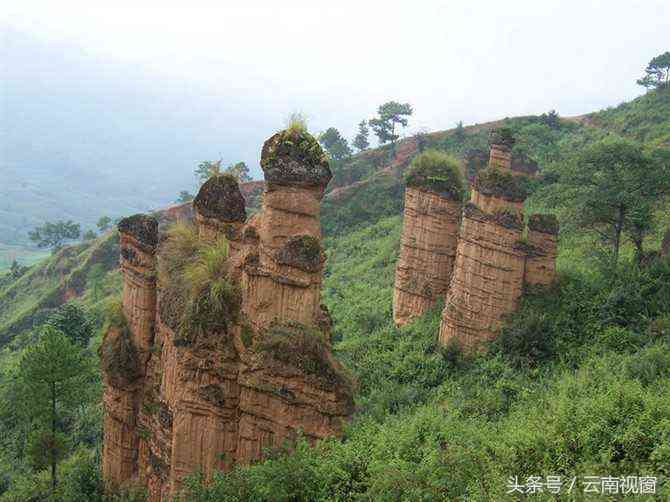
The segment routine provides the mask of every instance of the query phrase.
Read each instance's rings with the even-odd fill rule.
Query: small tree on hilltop
[[[638,84],[647,88],[651,88],[658,89],[670,86],[670,52],[666,52],[650,60],[645,70],[645,76],[637,81]]]
[[[29,232],[29,238],[41,248],[52,248],[56,250],[61,248],[66,241],[78,239],[81,234],[81,226],[71,221],[59,221],[57,222],[48,222],[41,226]]]
[[[411,116],[414,111],[409,103],[402,104],[394,101],[390,101],[382,105],[378,108],[378,117],[369,120],[369,124],[372,129],[379,140],[380,144],[391,143],[395,152],[395,143],[399,137],[396,131],[396,126],[399,125],[405,128],[408,124],[407,117]]]
[[[249,174],[249,169],[245,162],[239,162],[234,164],[231,164],[226,168],[225,173],[233,175],[241,183],[251,181],[251,177]]]
[[[194,171],[195,176],[198,180],[199,184],[203,184],[206,181],[212,176],[220,174],[221,170],[221,165],[222,161],[221,159],[217,161],[204,161],[200,162]]]
[[[318,138],[319,142],[327,152],[332,159],[338,161],[343,160],[351,156],[352,152],[348,144],[348,142],[335,127],[330,127],[324,132],[320,134]]]
[[[352,143],[354,147],[361,151],[366,150],[369,146],[369,129],[367,125],[367,121],[363,120],[358,125],[358,132],[354,139]]]
[[[454,137],[457,142],[457,143],[462,144],[465,140],[465,130],[462,121],[459,121],[456,126],[455,130],[454,131]]]
[[[181,190],[183,191],[180,191],[179,195],[176,201],[177,203],[181,204],[185,203],[190,202],[194,199],[194,196],[189,192],[185,190]]]
[[[102,233],[109,229],[112,222],[111,218],[108,216],[101,216],[96,224],[96,225],[101,233]]]

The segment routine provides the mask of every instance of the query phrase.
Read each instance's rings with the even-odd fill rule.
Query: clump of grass
[[[228,266],[229,247],[225,237],[219,237],[215,242],[203,242],[199,240],[195,226],[187,223],[176,223],[168,230],[166,239],[161,248],[160,258],[161,286],[164,292],[163,298],[172,299],[171,304],[172,310],[180,310],[170,314],[175,320],[172,325],[176,332],[173,342],[177,345],[189,345],[199,336],[207,333],[226,331],[232,323],[236,321],[241,303],[241,294],[238,286],[229,279]]]
[[[428,150],[419,155],[413,160],[407,173],[405,179],[407,186],[420,188],[428,190],[457,201],[462,201],[464,192],[463,183],[459,162],[453,157],[443,152],[435,150]]]
[[[510,128],[504,127],[491,130],[489,137],[489,143],[493,145],[494,144],[505,145],[511,148],[515,144],[515,139],[512,132]]]
[[[308,132],[307,124],[307,120],[306,116],[302,113],[296,111],[291,113],[286,120],[286,124],[285,131],[294,136],[299,136]]]

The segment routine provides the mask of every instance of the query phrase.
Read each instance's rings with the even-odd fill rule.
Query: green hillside
[[[327,257],[323,295],[334,321],[334,346],[338,356],[357,378],[356,412],[343,440],[325,440],[312,449],[300,441],[293,451],[275,452],[269,460],[217,476],[209,486],[193,475],[187,487],[187,500],[206,501],[231,500],[294,501],[335,500],[515,500],[507,494],[509,477],[560,476],[567,484],[574,476],[659,476],[658,500],[670,500],[670,394],[670,259],[658,259],[641,268],[634,265],[632,246],[627,242],[618,269],[605,272],[591,252],[596,242],[566,225],[559,242],[559,280],[551,290],[526,292],[522,305],[487,353],[468,357],[435,343],[441,304],[402,330],[394,327],[392,317],[392,291],[402,223],[403,171],[421,148],[438,148],[462,157],[472,149],[486,149],[489,128],[505,124],[516,136],[515,152],[537,161],[540,170],[527,205],[533,211],[549,209],[545,189],[554,182],[553,171],[579,148],[609,135],[625,135],[651,146],[662,146],[670,142],[670,90],[649,93],[631,102],[579,118],[554,120],[549,116],[511,118],[489,124],[466,127],[462,137],[454,129],[405,140],[392,159],[390,147],[366,151],[335,167],[335,179],[321,211]],[[71,296],[77,296],[97,329],[88,344],[88,358],[94,366],[101,333],[100,310],[106,296],[118,290],[121,281],[115,268],[119,245],[113,232],[89,244],[66,248],[29,269],[20,279],[0,278],[0,403],[8,403],[18,390],[11,384],[22,346],[30,341],[30,331]],[[82,413],[69,417],[73,440],[62,466],[63,500],[103,500],[98,464],[100,443],[99,374],[94,375],[83,398]],[[0,501],[35,500],[48,489],[48,474],[33,467],[26,452],[26,432],[17,421],[17,410],[0,405]],[[646,250],[656,251],[670,218],[666,205],[658,229],[646,240]],[[102,266],[105,280],[94,289],[90,270],[96,265]]]

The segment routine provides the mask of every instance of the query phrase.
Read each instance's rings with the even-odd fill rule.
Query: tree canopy
[[[318,138],[319,142],[333,160],[343,160],[351,156],[352,152],[347,141],[336,128],[330,126],[327,130],[320,134]]]
[[[638,84],[647,88],[652,88],[656,89],[670,86],[670,51],[666,51],[666,52],[655,57],[650,61],[645,69],[645,74],[641,79],[637,80]]]
[[[382,145],[388,142],[395,143],[399,137],[396,131],[396,126],[399,125],[405,128],[408,124],[408,117],[412,115],[413,109],[409,103],[399,103],[394,101],[390,101],[381,105],[378,109],[378,117],[369,120],[369,124]]]
[[[358,125],[358,132],[354,139],[352,143],[354,147],[361,151],[366,150],[369,146],[369,129],[366,120],[362,120]]]
[[[71,221],[59,221],[55,222],[46,222],[44,225],[40,226],[29,232],[29,238],[41,248],[52,248],[59,249],[66,241],[78,239],[81,234],[81,229],[80,224],[76,224]]]
[[[670,193],[670,163],[665,155],[651,154],[644,151],[640,144],[625,139],[608,137],[584,148],[570,161],[559,169],[559,181],[553,188],[552,199],[564,209],[569,225],[595,233],[610,251],[611,263],[616,265],[622,240],[626,236],[636,245],[639,260],[643,254],[642,241],[653,226],[654,210],[662,201],[662,197]]]

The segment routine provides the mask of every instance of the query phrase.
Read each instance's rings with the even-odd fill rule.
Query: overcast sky
[[[22,0],[2,7],[0,23],[50,44],[86,52],[91,58],[136,68],[156,77],[157,85],[187,86],[216,96],[268,130],[253,131],[248,139],[256,148],[296,109],[307,114],[312,132],[333,125],[351,137],[359,120],[373,116],[377,106],[388,99],[412,103],[416,113],[407,132],[421,128],[446,130],[462,119],[467,124],[510,116],[541,113],[553,109],[566,116],[589,112],[633,98],[643,90],[635,84],[648,60],[670,48],[670,1],[666,0],[553,0],[349,1],[289,1],[200,2],[196,0],[185,2],[115,2],[110,7],[98,7],[92,2]],[[188,101],[174,107],[189,107]]]

